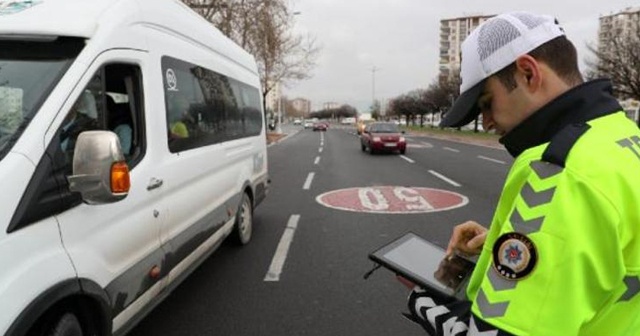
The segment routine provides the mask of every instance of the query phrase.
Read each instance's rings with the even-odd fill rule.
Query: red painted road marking
[[[449,210],[464,206],[468,203],[468,198],[460,194],[454,192],[438,189],[415,187],[385,186],[374,186],[376,187],[353,188],[336,190],[319,195],[316,199],[316,201],[327,207],[341,210],[359,212],[398,214],[417,213],[436,212]]]

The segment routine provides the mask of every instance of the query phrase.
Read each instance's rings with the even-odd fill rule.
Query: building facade
[[[636,7],[632,8],[628,8],[620,12],[608,15],[604,15],[599,18],[598,43],[598,53],[605,53],[611,49],[611,44],[613,43],[613,39],[617,36],[627,36],[635,31],[637,35],[640,23],[640,7]]]
[[[291,101],[291,104],[295,110],[305,116],[308,116],[311,112],[311,101],[307,99],[303,98],[296,98]]]
[[[461,59],[461,44],[470,33],[474,29],[494,15],[475,15],[448,19],[440,20],[440,43],[439,66],[439,80],[453,80],[459,76]]]
[[[323,104],[323,109],[326,110],[336,109],[340,108],[340,104],[336,102],[327,102]]]

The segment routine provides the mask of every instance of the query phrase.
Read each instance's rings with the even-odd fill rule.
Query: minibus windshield
[[[4,39],[0,34],[0,160],[4,157],[21,135],[57,83],[84,46],[84,40],[77,38],[62,37],[45,40],[40,39],[28,40]]]

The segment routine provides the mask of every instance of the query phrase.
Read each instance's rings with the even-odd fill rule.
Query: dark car
[[[326,123],[322,122],[317,122],[313,124],[313,131],[326,131],[328,127]]]
[[[376,122],[366,126],[360,137],[362,151],[366,151],[368,149],[371,154],[378,152],[391,152],[398,151],[402,154],[405,154],[406,150],[406,140],[403,134],[404,134],[395,123],[381,122]]]

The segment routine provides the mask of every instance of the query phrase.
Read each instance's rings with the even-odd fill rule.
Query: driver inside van
[[[80,133],[87,130],[93,130],[98,128],[97,121],[97,111],[95,98],[90,90],[85,90],[74,104],[69,113],[63,122],[63,124],[60,135],[60,139],[61,147],[64,152],[73,152],[76,140]]]

